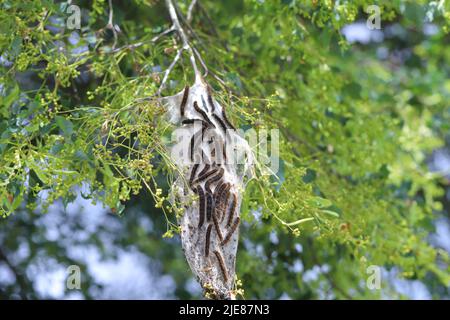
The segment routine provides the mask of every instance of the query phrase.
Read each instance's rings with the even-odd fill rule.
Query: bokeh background
[[[60,199],[50,206],[47,213],[42,213],[39,206],[32,211],[23,205],[12,215],[0,220],[0,299],[27,299],[40,298],[63,299],[186,299],[201,298],[201,289],[193,277],[184,258],[178,236],[165,238],[166,220],[161,210],[154,208],[154,199],[143,191],[126,202],[123,214],[119,216],[103,205],[81,197],[84,186],[80,186],[78,195],[69,204]],[[353,22],[345,25],[340,29],[341,37],[347,41],[348,50],[341,52],[337,45],[327,48],[335,52],[334,58],[345,68],[363,69],[367,65],[380,65],[378,77],[388,79],[384,85],[388,87],[401,83],[406,86],[396,94],[407,96],[414,108],[432,109],[436,104],[447,106],[430,118],[445,143],[428,152],[426,162],[429,173],[438,174],[442,177],[440,187],[445,190],[439,200],[443,205],[441,209],[433,212],[434,218],[427,240],[435,248],[450,253],[450,109],[449,103],[450,91],[449,66],[449,37],[433,19],[432,11],[443,1],[434,1],[435,5],[406,2],[399,6],[400,16],[390,21],[382,21],[381,30],[369,30],[366,25],[367,14],[360,10]],[[319,263],[314,254],[313,238],[307,236],[293,237],[278,226],[270,224],[256,210],[251,213],[253,219],[242,224],[237,267],[238,276],[245,262],[261,276],[254,281],[249,277],[242,279],[247,298],[288,299],[311,299],[364,298],[364,278],[354,280],[361,283],[360,292],[335,285],[327,275],[333,266],[322,256]],[[394,266],[383,266],[383,283],[379,298],[446,299],[450,297],[449,288],[432,277],[421,279],[404,279]],[[66,288],[67,269],[71,264],[81,267],[81,290],[70,290]],[[77,51],[89,50],[89,45],[82,38],[86,31],[71,31],[67,39]],[[117,20],[134,14],[136,6],[114,0]],[[163,24],[167,18],[163,6],[154,6],[139,15],[140,19],[147,14]],[[16,77],[22,88],[32,88],[40,84],[26,71]],[[65,24],[65,15],[53,16],[47,28],[57,33]],[[240,1],[222,1],[218,9],[225,8],[239,17]],[[84,23],[90,13],[88,4],[80,1]],[[315,29],[313,34],[318,40],[329,37],[328,32]],[[359,96],[361,88],[356,86],[349,88],[351,94]],[[0,62],[5,69],[10,62],[1,54]],[[107,5],[104,4],[104,19],[107,19]],[[296,287],[287,293],[283,286]],[[297,1],[283,1],[288,7]],[[410,135],[428,134],[417,131]],[[161,186],[170,187],[162,179]],[[267,281],[258,281],[265,278],[264,274],[268,274]],[[83,72],[80,77],[90,77]],[[385,66],[391,73],[385,74]],[[206,8],[214,6],[207,3]]]

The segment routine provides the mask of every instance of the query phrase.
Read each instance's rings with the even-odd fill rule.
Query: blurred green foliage
[[[379,1],[384,42],[367,44],[347,43],[341,28],[355,21],[365,22],[368,15],[364,10],[372,1],[335,2],[330,0],[304,1],[227,0],[223,1],[200,1],[194,9],[188,35],[211,71],[226,83],[208,77],[239,127],[276,128],[282,132],[280,149],[281,167],[276,178],[260,175],[248,185],[242,210],[245,222],[242,229],[237,271],[247,298],[278,298],[284,295],[294,298],[377,298],[398,296],[385,279],[382,291],[366,289],[367,266],[377,265],[389,270],[398,270],[401,278],[422,280],[435,298],[448,297],[450,274],[448,253],[426,241],[434,229],[435,219],[445,213],[443,196],[450,185],[444,176],[429,171],[427,161],[433,150],[444,146],[449,134],[450,115],[449,42],[450,10],[444,1]],[[158,89],[163,73],[174,57],[181,43],[171,34],[154,43],[150,39],[171,26],[163,1],[113,1],[113,22],[120,30],[108,25],[109,1],[74,1],[82,9],[81,30],[69,30],[66,25],[68,3],[45,0],[19,1],[1,0],[0,5],[0,200],[2,249],[11,252],[30,234],[46,232],[35,228],[33,220],[57,200],[66,205],[75,200],[81,185],[85,186],[82,197],[103,202],[126,228],[115,244],[125,247],[132,246],[162,262],[163,271],[172,275],[178,285],[176,295],[182,298],[191,298],[190,293],[183,288],[190,275],[177,241],[164,238],[178,232],[175,216],[178,209],[168,204],[167,196],[175,171],[165,148],[171,129],[160,106],[145,100]],[[166,94],[174,93],[192,81],[193,73],[185,58],[173,71]],[[157,222],[158,229],[150,237],[137,226],[136,207]],[[48,256],[57,256],[60,263],[71,263],[64,255],[65,248],[50,250],[56,244],[43,239],[39,243]],[[21,298],[37,296],[32,285],[7,287],[5,295],[19,294]],[[308,280],[295,267],[300,262],[304,271],[322,266],[315,278]],[[178,0],[178,10],[185,14],[190,3]],[[426,25],[437,27],[436,32],[430,35],[423,32]],[[90,243],[101,246],[101,240],[89,239]],[[30,259],[16,268],[25,268]],[[85,298],[92,297],[86,289]]]

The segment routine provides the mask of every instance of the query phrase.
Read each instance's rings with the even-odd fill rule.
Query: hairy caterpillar
[[[206,113],[207,112],[205,112],[199,108],[197,101],[194,101],[193,105],[195,110],[199,113],[201,114],[205,121],[206,120],[211,126],[215,126],[213,124]]]
[[[206,196],[206,201],[207,207],[206,209],[207,221],[209,221],[211,220],[212,208],[213,202],[212,197],[210,193],[207,193]]]
[[[210,166],[209,164],[205,164],[204,168],[202,169],[198,175],[201,176],[204,174],[209,170]]]
[[[214,250],[214,253],[219,263],[219,265],[221,269],[223,276],[225,282],[228,282],[228,275],[222,255],[216,250]]]
[[[214,192],[214,201],[217,202],[221,193],[224,189],[225,188],[226,188],[227,183],[223,183],[225,182],[221,183],[216,187],[216,188]]]
[[[192,163],[194,160],[194,151],[196,136],[195,134],[191,137],[190,144],[190,150],[189,148],[190,155],[190,159]]]
[[[221,215],[221,224],[224,221],[227,211],[228,204],[230,196],[231,193],[228,189],[225,194],[225,200],[221,203],[223,215]]]
[[[199,175],[197,179],[194,182],[194,184],[199,183],[206,180],[209,177],[214,174],[218,171],[218,168],[215,168],[210,171],[203,174],[204,175]]]
[[[228,202],[230,191],[229,191],[231,186],[229,185],[227,185],[223,191],[221,193],[218,200],[218,205],[219,211],[221,214],[221,222],[222,222],[226,214],[226,210]]]
[[[186,119],[181,122],[184,126],[185,125],[194,124],[197,119]],[[199,121],[201,120],[199,119],[198,119]]]
[[[207,92],[208,102],[211,108],[211,109],[213,113],[215,111],[215,107],[212,97],[211,87],[208,84],[207,88]]]
[[[190,186],[194,185],[192,183],[194,179],[199,166],[199,164],[194,164],[192,169],[191,172],[189,180],[189,184]]]
[[[188,125],[195,124],[196,121],[201,122],[202,126],[202,129],[209,128],[216,128],[216,126],[212,123],[210,123],[204,120],[200,119],[184,119],[181,123],[185,125]]]
[[[238,226],[240,222],[240,218],[238,217],[237,216],[233,224],[229,230],[224,240],[220,242],[223,244],[221,245],[223,245],[227,244],[230,240],[233,233],[234,233]]]
[[[222,212],[222,203],[221,201],[222,193],[226,191],[228,184],[229,183],[223,183],[216,187],[215,193],[214,191],[214,197],[215,209],[221,216]]]
[[[182,99],[180,106],[180,113],[182,117],[184,116],[185,112],[185,108],[189,94],[189,86],[185,86],[185,87]]]
[[[206,130],[210,129],[211,128],[216,128],[214,124],[213,123],[209,123],[203,120],[199,119],[187,119],[189,120],[185,120],[181,123],[192,124],[196,122],[194,121],[200,121],[202,125],[202,129],[198,131],[191,137],[190,144],[190,156],[191,162],[193,161],[194,153],[194,149],[198,144],[203,142],[203,139],[205,135]],[[212,136],[211,139],[213,138]],[[203,149],[202,152],[203,154]]]
[[[222,179],[221,181],[219,181],[215,188],[213,193],[213,197],[214,201],[216,201],[218,196],[217,195],[220,191],[223,187],[224,188],[225,183]]]
[[[220,168],[218,173],[214,176],[208,180],[207,181],[205,184],[205,190],[211,194],[212,194],[210,187],[211,184],[222,179],[224,173],[224,169],[222,168]]]
[[[210,240],[210,236],[212,228],[212,226],[210,223],[207,228],[206,234],[205,247],[205,256],[207,257],[209,256]]]
[[[216,214],[213,214],[212,216],[214,225],[219,239],[221,243],[223,240],[223,235],[221,231],[220,227]]]
[[[200,138],[203,139],[204,132],[207,128],[207,126],[202,126],[202,129],[197,132],[193,135],[192,136],[190,142],[190,151],[189,149],[190,155],[190,159],[192,163],[194,160],[194,149],[197,144],[197,140]]]
[[[236,208],[237,202],[237,198],[236,194],[232,193],[232,202],[229,210],[229,214],[227,224],[227,225],[225,226],[230,227],[233,217],[234,217],[234,213]]]
[[[215,114],[213,114],[214,119],[219,123],[223,130],[226,135],[227,132],[227,128],[225,124],[220,117],[219,117]]]
[[[223,145],[223,149],[222,147],[223,155],[225,162],[227,161],[226,149],[226,145],[224,143]]]
[[[198,228],[201,228],[204,222],[205,214],[205,196],[203,190],[201,186],[197,186],[195,189],[195,190],[199,197],[199,219]]]
[[[225,183],[225,184],[221,186],[221,188],[218,193],[214,195],[214,199],[215,203],[223,203],[223,196],[228,190],[229,192],[230,187],[231,187],[229,183]]]

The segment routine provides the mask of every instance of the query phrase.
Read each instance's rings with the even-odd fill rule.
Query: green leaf
[[[310,218],[306,218],[300,219],[296,221],[289,223],[283,223],[287,226],[292,226],[300,224],[311,221],[312,221],[316,218],[311,217]]]
[[[330,200],[324,198],[318,197],[313,197],[307,200],[308,204],[312,206],[318,208],[322,208],[329,207],[333,204],[332,203]]]
[[[11,47],[10,53],[12,57],[15,57],[19,55],[21,51],[22,45],[22,39],[20,36],[16,36],[12,42],[10,49]]]
[[[361,97],[361,93],[362,87],[361,85],[355,82],[352,82],[346,85],[345,85],[343,89],[345,93],[349,96],[354,99],[358,99]]]
[[[56,116],[55,119],[58,126],[63,132],[66,137],[69,137],[73,132],[73,125],[71,121],[61,116]]]
[[[5,97],[4,98],[1,94],[0,97],[0,106],[2,106],[1,111],[1,115],[5,117],[9,116],[8,115],[8,109],[14,101],[18,100],[20,92],[19,88],[16,84],[9,94]]]
[[[339,214],[336,212],[329,210],[323,209],[319,211],[326,214],[327,214],[334,217],[339,218]]]

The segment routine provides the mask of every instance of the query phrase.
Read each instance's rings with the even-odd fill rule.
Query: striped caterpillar
[[[235,210],[236,208],[237,201],[237,197],[233,192],[232,197],[232,203],[229,210],[229,215],[228,220],[226,226],[229,227],[231,226],[232,218],[233,220]]]
[[[195,161],[194,160],[194,149],[196,149],[196,145],[198,145],[198,143],[202,141],[206,131],[210,128],[216,128],[213,124],[211,125],[208,123],[202,120],[190,119],[185,119],[187,120],[183,120],[182,124],[193,124],[197,121],[201,122],[202,126],[202,128],[193,135],[192,136],[190,140],[190,144],[189,153],[191,162]],[[203,149],[202,152],[203,154]]]
[[[194,164],[193,168],[192,168],[189,180],[189,185],[191,186],[193,185],[193,181],[196,175],[197,169],[198,171],[199,164]]]
[[[212,91],[210,86],[208,84],[207,88],[207,92],[208,102],[211,108],[212,112],[216,111],[215,110],[215,107],[214,102],[212,98]]]
[[[208,225],[206,233],[205,246],[205,256],[208,257],[209,255],[210,242],[210,238],[212,227],[211,223],[210,225]]]
[[[212,126],[214,126],[213,124],[204,110],[200,109],[197,102],[198,101],[194,101],[194,105],[193,103],[194,108],[197,112],[201,114],[205,121]]]
[[[225,282],[228,282],[228,274],[227,269],[225,265],[224,260],[221,254],[216,250],[215,249],[214,253],[219,263],[220,268],[222,272],[223,277]]]
[[[218,172],[219,169],[217,168],[215,168],[203,174],[198,176],[194,181],[193,184],[200,183],[204,181],[209,177],[212,175],[213,175]]]
[[[182,100],[180,106],[180,112],[181,116],[184,116],[185,108],[189,94],[189,86],[185,86],[185,88],[183,94]]]
[[[224,122],[220,117],[215,114],[213,114],[213,118],[219,123],[225,134],[227,132],[227,128]]]
[[[205,196],[203,190],[201,186],[197,186],[195,189],[195,191],[198,195],[200,200],[199,203],[199,219],[198,228],[201,228],[204,222],[205,216]]]
[[[216,214],[213,214],[212,217],[215,229],[220,242],[223,242],[223,237],[219,222]]]
[[[233,234],[236,230],[240,222],[240,218],[238,217],[237,217],[234,222],[230,229],[229,230],[225,238],[221,241],[222,245],[224,245],[228,243],[230,241]]]
[[[212,194],[211,188],[211,184],[216,182],[222,179],[223,178],[224,170],[223,168],[220,168],[217,174],[208,180],[207,181],[205,184],[205,188],[208,193]]]
[[[207,220],[210,221],[211,219],[212,213],[212,209],[213,203],[212,196],[209,192],[207,195],[207,208],[206,212]]]
[[[221,223],[225,220],[226,214],[227,213],[226,210],[228,206],[230,196],[230,192],[228,189],[227,191],[224,195],[224,200],[221,202],[220,207],[221,213],[222,213],[220,217]]]

